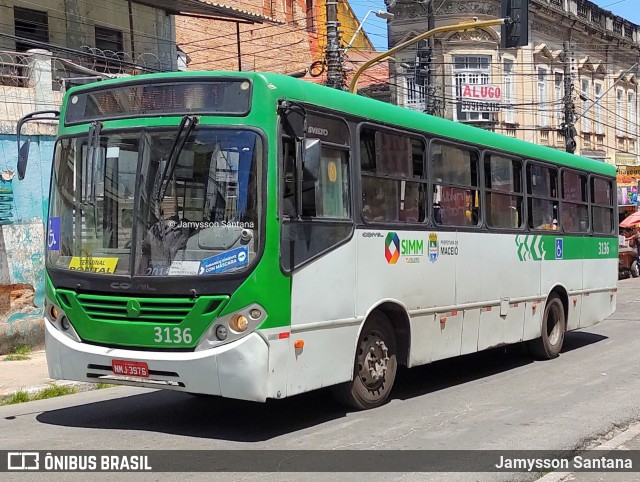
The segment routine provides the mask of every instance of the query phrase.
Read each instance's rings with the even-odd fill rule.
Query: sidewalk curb
[[[26,386],[19,388],[0,396],[0,401],[13,396],[18,393],[25,392],[30,396],[35,395],[53,386],[67,387],[75,389],[76,393],[96,390],[97,383],[67,381],[63,380],[53,380],[50,382],[42,385]]]
[[[632,424],[625,430],[611,439],[595,447],[586,450],[585,453],[592,451],[610,451],[617,448],[636,437],[640,435],[640,422],[636,422]],[[560,482],[575,472],[551,472],[538,479],[537,482]]]

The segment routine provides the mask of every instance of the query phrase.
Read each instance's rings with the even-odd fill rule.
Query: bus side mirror
[[[17,126],[16,137],[18,149],[18,160],[17,164],[18,178],[20,180],[24,179],[28,162],[30,147],[30,141],[28,138],[21,146],[21,138],[22,128],[25,123],[33,121],[59,121],[60,112],[56,110],[46,110],[44,111],[37,111],[26,115],[19,119]]]
[[[305,143],[303,157],[303,181],[314,181],[318,180],[320,173],[321,145],[320,139],[305,139]]]
[[[30,148],[30,140],[28,139],[19,147],[19,152],[17,165],[18,177],[19,180],[23,180],[25,176],[28,160]]]

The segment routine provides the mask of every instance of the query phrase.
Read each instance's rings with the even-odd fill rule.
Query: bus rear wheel
[[[532,354],[540,360],[557,358],[561,350],[566,329],[566,316],[562,302],[557,295],[552,295],[549,299],[545,307],[544,315],[541,330],[541,337],[530,341],[529,348]]]
[[[388,399],[396,377],[397,369],[397,348],[395,334],[389,320],[383,313],[373,312],[364,326],[358,341],[355,359],[353,380],[333,387],[334,395],[338,401],[354,409],[363,410],[374,408],[384,404]]]

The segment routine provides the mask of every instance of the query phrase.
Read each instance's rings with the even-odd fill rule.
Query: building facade
[[[640,27],[587,1],[577,0],[529,0],[529,44],[519,48],[501,48],[501,27],[445,33],[435,39],[432,53],[425,44],[406,50],[390,64],[392,99],[398,104],[474,125],[513,137],[560,149],[566,149],[567,119],[574,127],[575,153],[616,165],[620,174],[619,185],[625,189],[619,193],[620,204],[631,204],[631,188],[640,178],[638,103],[638,78],[640,55]],[[389,24],[389,43],[393,46],[428,30],[430,11],[425,2],[398,0],[387,4],[395,17]],[[445,0],[438,4],[432,20],[435,27],[469,21],[475,16],[480,20],[500,18],[501,0]]]
[[[326,2],[322,0],[295,0],[280,2],[269,0],[245,0],[242,8],[269,19],[269,23],[258,25],[245,22],[183,16],[177,18],[176,33],[178,46],[190,60],[186,67],[190,70],[266,71],[298,76],[313,82],[324,83],[326,79],[325,55],[327,43],[327,23]],[[337,16],[342,37],[342,46],[354,39],[348,54],[343,57],[346,77],[375,50],[370,40],[363,29],[358,30],[360,23],[347,0],[340,0],[337,4]],[[387,69],[383,68],[384,82],[388,80]]]

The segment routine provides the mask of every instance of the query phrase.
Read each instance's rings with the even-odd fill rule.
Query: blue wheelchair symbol
[[[555,247],[555,258],[558,259],[563,259],[563,239],[561,238],[556,238]]]

